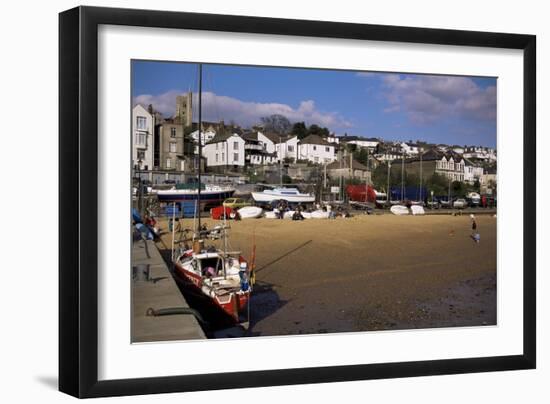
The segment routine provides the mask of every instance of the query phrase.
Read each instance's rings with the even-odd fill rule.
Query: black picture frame
[[[59,18],[59,299],[59,390],[80,398],[299,384],[510,370],[536,368],[536,356],[536,181],[536,36],[526,35],[344,23],[143,10],[79,7],[60,13]],[[98,251],[98,121],[98,28],[100,24],[164,28],[202,30],[380,41],[518,49],[523,51],[524,69],[523,86],[523,121],[524,179],[523,190],[524,206],[529,206],[523,213],[523,355],[506,356],[290,369],[98,381],[98,285],[97,281]]]

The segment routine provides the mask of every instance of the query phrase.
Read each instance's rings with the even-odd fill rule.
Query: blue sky
[[[422,140],[437,143],[496,147],[496,78],[486,78],[325,70],[221,65],[203,65],[203,119],[236,123],[246,128],[260,121],[261,117],[277,113],[284,115],[292,122],[302,121],[327,127],[338,135],[343,134],[382,138],[386,140]],[[188,91],[198,92],[198,64],[133,60],[132,95],[134,103],[151,104],[167,117],[175,113],[175,95]],[[198,118],[194,102],[194,121]]]

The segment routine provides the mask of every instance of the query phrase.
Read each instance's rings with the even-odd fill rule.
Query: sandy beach
[[[248,335],[283,335],[374,330],[490,325],[496,325],[496,218],[488,215],[477,217],[478,229],[481,236],[480,244],[470,239],[471,227],[469,215],[457,216],[446,215],[428,216],[397,216],[385,215],[358,215],[348,219],[292,221],[288,220],[252,219],[230,222],[230,250],[241,250],[244,257],[250,258],[254,239],[256,244],[257,281],[251,302],[251,325]],[[171,234],[167,233],[167,221],[161,221],[160,226],[164,233],[159,248],[171,245]],[[181,220],[184,227],[192,228],[193,220]],[[209,227],[220,222],[204,219]]]

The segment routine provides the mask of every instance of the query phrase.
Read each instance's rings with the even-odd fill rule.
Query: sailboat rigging
[[[199,64],[198,109],[198,140],[197,199],[195,213],[197,226],[194,230],[192,239],[183,241],[192,241],[192,248],[186,245],[175,255],[174,266],[176,274],[185,281],[186,286],[196,290],[211,303],[218,307],[235,322],[240,322],[240,314],[246,312],[249,318],[249,301],[252,289],[253,269],[239,251],[228,251],[227,234],[228,226],[226,222],[209,230],[201,223],[201,184],[202,128],[202,64]],[[212,242],[222,239],[223,250],[213,244],[206,246],[207,242]],[[244,324],[248,327],[249,319]]]

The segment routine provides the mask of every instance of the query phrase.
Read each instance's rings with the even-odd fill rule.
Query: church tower
[[[176,98],[176,113],[175,118],[178,123],[182,124],[186,127],[191,126],[192,122],[192,92],[188,92],[187,94],[183,95],[178,95]]]

